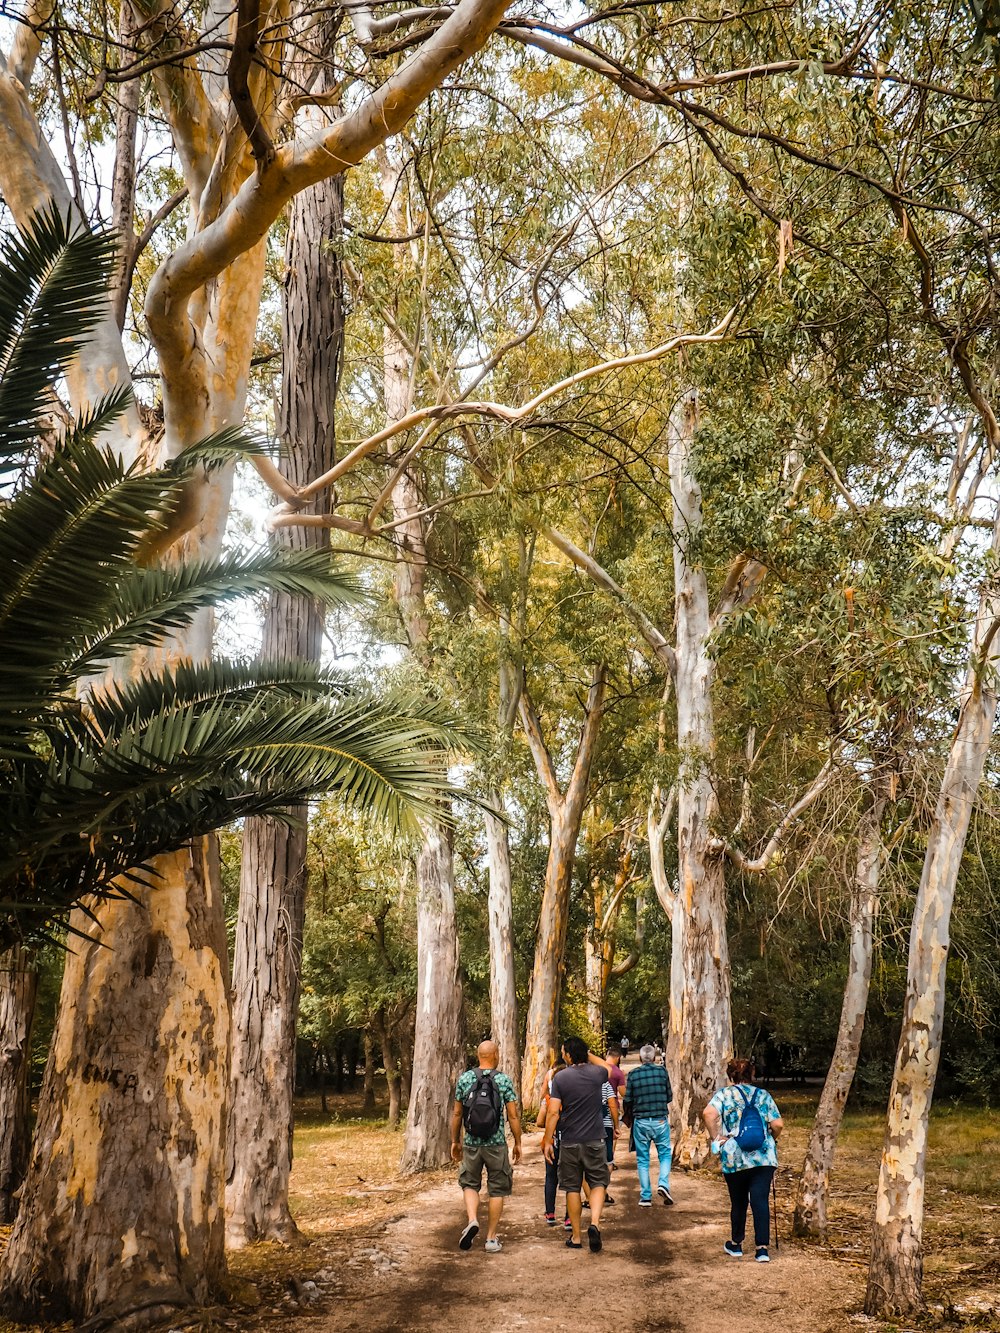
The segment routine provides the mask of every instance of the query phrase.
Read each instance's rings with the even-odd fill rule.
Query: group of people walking
[[[654,1044],[642,1045],[637,1066],[624,1073],[622,1045],[609,1046],[604,1059],[589,1050],[584,1039],[569,1036],[563,1043],[562,1056],[548,1072],[539,1117],[545,1163],[545,1222],[557,1227],[556,1199],[558,1190],[565,1192],[565,1245],[572,1250],[584,1249],[583,1210],[590,1209],[585,1241],[592,1253],[603,1249],[601,1222],[605,1207],[615,1202],[608,1193],[617,1139],[627,1126],[636,1156],[640,1208],[653,1207],[650,1167],[653,1146],[657,1155],[656,1197],[667,1207],[675,1203],[669,1187],[672,1156],[669,1115],[673,1095],[669,1075]],[[468,1219],[459,1239],[459,1249],[470,1250],[480,1230],[478,1218],[482,1177],[486,1172],[488,1199],[486,1251],[495,1254],[504,1248],[497,1234],[505,1200],[512,1193],[513,1168],[522,1158],[522,1129],[516,1091],[509,1077],[498,1069],[499,1053],[495,1042],[486,1040],[477,1048],[478,1067],[465,1071],[457,1081],[451,1123],[452,1159],[461,1163],[459,1179]],[[775,1141],[784,1126],[772,1095],[755,1085],[752,1061],[732,1060],[727,1067],[728,1083],[711,1098],[703,1113],[714,1153],[719,1156],[730,1197],[730,1236],[723,1249],[730,1258],[742,1258],[748,1207],[753,1217],[756,1261],[769,1262],[770,1190],[777,1162]],[[513,1140],[509,1153],[504,1118]]]

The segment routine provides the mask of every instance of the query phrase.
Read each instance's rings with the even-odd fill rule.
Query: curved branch
[[[452,15],[390,78],[356,108],[321,131],[277,150],[273,159],[250,177],[216,218],[164,261],[151,282],[146,305],[147,319],[163,372],[165,421],[169,435],[188,413],[189,403],[207,398],[208,367],[204,355],[198,352],[196,332],[189,317],[188,302],[197,290],[260,242],[287,202],[307,186],[339,174],[364,159],[372,150],[402,128],[426,97],[455,69],[483,46],[501,19],[509,0],[462,0]]]
[[[633,969],[639,961],[643,950],[645,934],[645,894],[641,888],[636,891],[635,908],[635,932],[632,947],[627,957],[620,962],[612,965],[610,975],[615,978],[625,975]]]
[[[251,147],[252,156],[260,164],[268,164],[273,160],[275,153],[274,144],[254,104],[249,87],[249,75],[257,49],[260,21],[260,0],[238,0],[236,37],[228,69],[228,85],[233,104]]]
[[[818,798],[828,786],[835,772],[836,766],[831,756],[826,762],[806,792],[790,809],[777,826],[763,851],[758,857],[750,859],[739,849],[721,840],[715,840],[713,846],[715,850],[721,852],[739,869],[745,873],[758,874],[765,872],[776,858],[783,843],[800,817]]]
[[[663,854],[666,835],[676,806],[677,796],[677,784],[671,786],[663,812],[658,811],[661,792],[658,783],[653,790],[647,812],[647,836],[650,854],[651,870],[656,895],[668,919],[672,921],[675,893],[667,877]]]

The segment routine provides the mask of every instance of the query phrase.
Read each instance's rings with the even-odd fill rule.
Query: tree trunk
[[[67,961],[60,1009],[40,1102],[38,1122],[22,1203],[4,1260],[3,1309],[17,1319],[82,1322],[99,1311],[119,1328],[142,1327],[179,1306],[207,1303],[224,1273],[223,1195],[229,1011],[226,945],[214,839],[198,843],[198,856],[186,851],[157,859],[162,881],[150,891],[134,890],[142,903],[111,902],[96,909],[105,929],[100,944],[74,939]],[[93,925],[79,912],[72,923],[81,930]]]
[[[525,1108],[535,1109],[541,1101],[544,1078],[557,1053],[559,1044],[558,1022],[568,926],[570,894],[580,822],[564,815],[552,821],[549,852],[538,922],[527,1019],[522,1079],[522,1101]]]
[[[490,999],[493,1038],[499,1046],[501,1068],[510,1078],[515,1087],[519,1087],[521,1070],[514,957],[512,885],[509,839],[507,824],[491,810],[502,810],[500,792],[494,789],[489,795],[489,807],[484,812],[488,848],[489,896]]]
[[[694,395],[685,396],[671,414],[670,480],[673,509],[676,643],[676,692],[678,744],[681,763],[677,787],[678,885],[671,915],[672,929],[668,1061],[675,1092],[673,1115],[675,1130],[674,1160],[680,1165],[696,1164],[708,1153],[701,1116],[706,1103],[725,1080],[725,1069],[732,1052],[727,912],[722,854],[711,845],[718,812],[712,768],[715,754],[713,692],[715,665],[708,646],[712,627],[706,574],[697,559],[702,528],[702,499],[691,456],[696,422]]]
[[[826,1229],[829,1180],[843,1113],[857,1067],[865,1021],[873,959],[873,921],[877,910],[883,851],[880,825],[886,798],[878,796],[863,814],[859,835],[856,873],[850,902],[850,942],[848,970],[836,1044],[817,1110],[798,1188],[793,1221],[793,1233],[802,1236],[822,1236]]]
[[[418,985],[412,1070],[405,1141],[399,1170],[404,1174],[435,1168],[450,1161],[449,1117],[453,1086],[462,1067],[463,1005],[457,925],[455,917],[453,856],[450,833],[445,823],[427,819],[424,824],[424,842],[417,861],[417,955]],[[411,652],[428,673],[433,668],[426,597],[427,558],[422,495],[415,474],[405,469],[393,484],[391,502],[397,521],[397,558],[395,572],[395,598]],[[394,327],[387,323],[383,336],[384,392],[387,424],[401,420],[409,408],[411,357]],[[383,152],[381,156],[382,178],[388,218],[397,235],[405,233],[403,170]],[[402,265],[402,253],[396,255],[396,265]]]
[[[0,1123],[0,1224],[9,1225],[14,1221],[18,1207],[17,1195],[26,1174],[31,1144],[30,1119],[30,1042],[38,984],[37,958],[34,950],[19,945],[6,952],[0,964]]]
[[[136,184],[135,154],[141,86],[139,78],[120,83],[116,105],[115,155],[112,184],[112,224],[119,235],[119,251],[111,296],[115,320],[119,329],[124,329],[128,310],[131,278],[137,239],[134,228]],[[118,32],[119,50],[123,53],[135,44],[138,25],[129,0],[121,0],[119,8]]]
[[[240,900],[234,954],[233,1065],[226,1196],[228,1245],[235,1250],[258,1240],[289,1242],[299,1234],[287,1204],[292,1155],[295,1042],[305,910],[308,807],[302,805],[289,812],[296,822],[290,826],[272,819],[249,818],[244,826]],[[283,443],[286,477],[298,487],[328,470],[336,460],[334,412],[343,336],[341,267],[333,243],[342,233],[342,181],[323,181],[294,200],[287,244],[283,336],[282,408],[277,427]],[[261,658],[320,663],[325,619],[323,609],[310,599],[272,592],[265,620]],[[278,528],[273,539],[289,550],[329,546],[329,533],[321,527]],[[305,508],[308,513],[327,513],[329,493],[324,491]]]
[[[588,1023],[593,1031],[603,1035],[604,1025],[605,990],[607,971],[605,964],[605,958],[607,947],[605,939],[600,935],[600,922],[590,922],[585,935],[585,980]],[[595,906],[595,910],[600,913],[599,901]]]
[[[388,1099],[388,1122],[391,1129],[395,1130],[399,1128],[401,1100],[401,1078],[393,1048],[389,1026],[385,1018],[384,1012],[380,1011],[375,1020],[375,1029],[380,1045],[386,1076]]]
[[[908,1316],[922,1308],[922,1229],[927,1142],[931,1104],[939,1060],[943,1021],[951,910],[967,834],[991,740],[998,700],[997,671],[1000,660],[1000,601],[994,580],[985,578],[981,589],[969,666],[961,696],[958,722],[953,736],[928,842],[911,928],[906,993],[880,1169],[865,1312],[879,1317]],[[996,508],[991,553],[994,561],[1000,556],[1000,505]]]
[[[412,1084],[413,1064],[413,1036],[408,1030],[406,1035],[401,1038],[399,1044],[400,1055],[399,1059],[400,1065],[401,1084],[400,1089],[403,1106],[408,1109]]]
[[[435,821],[425,825],[425,840],[417,861],[417,941],[418,969],[414,1053],[405,1142],[400,1165],[401,1175],[444,1166],[450,1159],[450,1113],[454,1086],[462,1066],[463,1020],[458,940],[455,920],[453,856],[449,832]]]
[[[570,896],[577,843],[587,799],[590,777],[605,697],[606,673],[603,665],[593,669],[587,705],[587,712],[571,778],[564,793],[560,790],[552,761],[542,737],[540,725],[526,691],[522,690],[520,706],[523,725],[547,794],[550,819],[549,851],[539,916],[527,1018],[521,1088],[524,1109],[535,1109],[540,1105],[545,1075],[557,1051],[559,1010],[565,957]]]
[[[375,1042],[371,1033],[366,1029],[363,1038],[364,1060],[363,1091],[363,1101],[362,1108],[363,1112],[370,1114],[374,1112],[376,1105],[374,1086],[376,1062],[375,1055]]]

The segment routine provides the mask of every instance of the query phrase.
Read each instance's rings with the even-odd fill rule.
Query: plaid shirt
[[[661,1119],[667,1116],[669,1104],[672,1100],[672,1090],[668,1074],[664,1066],[651,1063],[641,1065],[629,1072],[624,1099],[624,1108],[632,1112],[634,1119],[652,1118]]]

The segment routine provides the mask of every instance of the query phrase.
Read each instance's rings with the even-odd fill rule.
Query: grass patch
[[[924,1245],[924,1294],[930,1306],[938,1307],[965,1328],[1000,1329],[1000,1284],[1000,1112],[987,1107],[941,1102],[932,1109],[925,1188]],[[831,1182],[826,1246],[842,1260],[866,1267],[885,1123],[884,1110],[848,1111],[841,1131]],[[783,1235],[790,1234],[796,1180],[803,1161],[819,1091],[811,1089],[779,1092],[777,1099],[787,1127],[781,1150],[778,1203]]]

